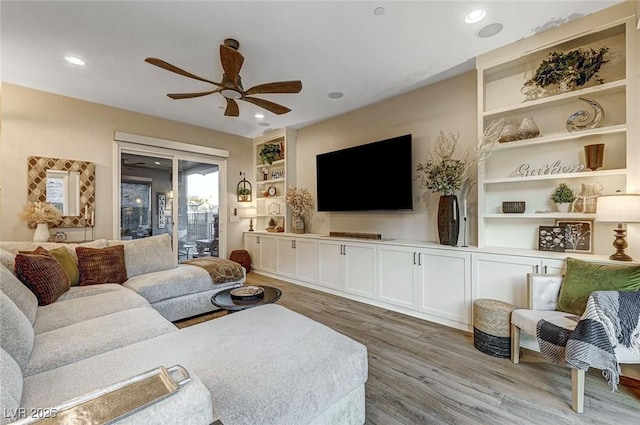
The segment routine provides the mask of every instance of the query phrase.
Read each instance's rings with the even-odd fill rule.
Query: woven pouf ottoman
[[[515,308],[512,304],[492,299],[479,299],[474,301],[473,308],[474,347],[480,351],[495,357],[504,358],[509,358],[511,353],[510,324],[511,313]]]
[[[245,250],[234,250],[230,252],[229,260],[236,262],[243,266],[246,270],[247,274],[250,270],[250,266],[251,262],[249,253]]]

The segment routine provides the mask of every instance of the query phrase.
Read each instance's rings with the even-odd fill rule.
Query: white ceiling
[[[2,81],[253,138],[268,129],[304,126],[408,91],[471,69],[477,55],[567,21],[612,5],[620,1],[315,1],[57,1],[39,2],[2,0],[0,4]],[[291,107],[292,112],[277,116],[246,102],[240,102],[240,117],[224,117],[225,101],[220,94],[185,100],[170,100],[165,93],[212,90],[211,85],[168,72],[144,62],[145,57],[157,57],[203,78],[220,82],[222,74],[218,49],[223,40],[230,37],[237,39],[245,59],[241,74],[245,88],[267,82],[299,79],[304,83],[300,94],[255,95]],[[503,31],[491,38],[479,38],[476,34],[481,27],[498,22],[504,25]],[[479,6],[487,10],[487,17],[474,25],[464,24],[465,14]],[[63,61],[65,55],[80,56],[88,65],[80,69]],[[336,100],[327,97],[331,91],[344,92],[344,98]],[[384,7],[385,13],[379,17],[373,13],[376,7]],[[259,120],[253,117],[255,112],[265,112],[265,119]]]

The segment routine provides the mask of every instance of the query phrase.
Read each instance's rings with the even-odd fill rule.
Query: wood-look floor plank
[[[515,365],[507,359],[497,359],[474,349],[472,334],[402,314],[268,277],[255,273],[248,273],[247,283],[276,286],[284,292],[279,304],[332,328],[367,346],[369,366],[369,375],[366,387],[366,425],[458,424],[463,425],[490,424],[548,424],[569,425],[576,424],[623,425],[640,423],[640,388],[623,379],[618,392],[612,393],[598,370],[590,370],[586,375],[585,412],[579,415],[571,409],[571,386],[569,369],[550,363],[538,353],[523,349],[520,364]],[[217,317],[224,313],[219,312],[180,322],[179,326],[187,326]]]

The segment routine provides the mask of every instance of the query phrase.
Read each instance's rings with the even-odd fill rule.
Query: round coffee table
[[[220,308],[229,312],[234,312],[262,305],[277,302],[283,293],[277,288],[261,285],[255,285],[264,288],[264,297],[254,300],[244,301],[234,300],[231,296],[231,291],[237,288],[232,288],[226,289],[215,294],[211,298],[212,304]]]

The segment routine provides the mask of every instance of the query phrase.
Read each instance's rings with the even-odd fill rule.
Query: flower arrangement
[[[292,210],[294,217],[300,217],[306,213],[310,212],[313,207],[313,198],[310,192],[305,188],[297,188],[294,186],[289,186],[286,193],[285,203],[292,208]]]
[[[19,217],[30,225],[45,224],[56,224],[62,221],[62,213],[50,203],[42,202],[29,202],[23,206],[23,210],[20,214]]]
[[[537,86],[543,88],[547,87],[553,84],[565,84],[571,87],[579,87],[583,85],[593,77],[600,84],[604,83],[603,79],[598,77],[597,73],[603,64],[609,61],[604,59],[604,55],[608,52],[609,48],[604,46],[597,51],[593,49],[584,49],[580,48],[564,53],[552,52],[548,56],[540,65],[535,72],[532,78],[525,82],[525,87]]]
[[[470,171],[472,164],[471,153],[467,148],[459,158],[454,158],[455,149],[459,139],[459,134],[452,134],[446,135],[441,131],[435,142],[434,146],[428,155],[426,163],[418,165],[417,170],[419,172],[418,177],[421,181],[422,185],[430,189],[443,195],[452,195],[461,188],[463,184],[470,176]]]

